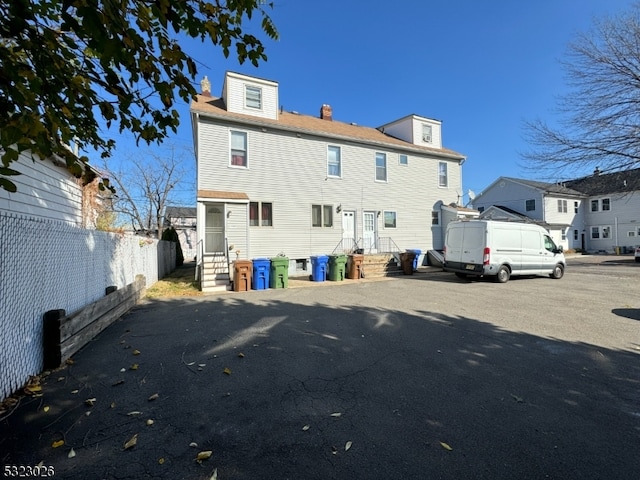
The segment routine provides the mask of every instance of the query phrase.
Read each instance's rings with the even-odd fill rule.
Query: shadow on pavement
[[[133,310],[75,356],[73,364],[52,373],[42,383],[42,397],[24,397],[20,405],[0,422],[0,459],[3,465],[54,465],[57,479],[210,479],[216,470],[218,479],[538,479],[543,478],[634,479],[640,476],[640,408],[638,355],[503,330],[476,318],[378,308],[366,297],[349,306],[339,297],[332,306],[309,300],[303,289],[280,294],[149,301]],[[211,457],[198,463],[195,458],[200,451],[212,451]],[[136,434],[136,446],[124,449],[124,444]],[[65,445],[52,448],[61,439]]]

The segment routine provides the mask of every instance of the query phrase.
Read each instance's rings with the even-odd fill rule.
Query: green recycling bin
[[[328,262],[329,270],[329,274],[328,279],[331,281],[343,281],[345,277],[345,273],[347,260],[347,256],[343,254],[338,255],[330,255]]]
[[[269,284],[270,288],[288,288],[288,276],[289,260],[287,257],[280,256],[271,258],[271,264]]]

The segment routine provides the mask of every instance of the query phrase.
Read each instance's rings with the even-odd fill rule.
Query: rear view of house
[[[441,249],[443,245],[443,206],[455,205],[462,190],[461,171],[465,156],[442,146],[442,125],[440,121],[416,115],[410,115],[376,128],[336,121],[332,106],[321,104],[317,117],[280,109],[279,84],[273,81],[226,72],[220,98],[212,97],[208,80],[203,82],[203,91],[191,105],[192,122],[197,165],[197,194],[198,262],[204,271],[206,265],[217,264],[215,275],[224,283],[223,270],[231,260],[283,255],[290,259],[289,274],[309,272],[310,256],[361,250],[366,253],[395,251]]]

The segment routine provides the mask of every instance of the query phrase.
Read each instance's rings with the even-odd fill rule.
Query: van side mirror
[[[562,253],[563,251],[563,247],[562,245],[558,245],[556,249],[556,253]]]

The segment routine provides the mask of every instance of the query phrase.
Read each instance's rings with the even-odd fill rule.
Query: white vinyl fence
[[[134,281],[137,274],[145,275],[147,288],[175,269],[175,243],[131,235],[123,235],[83,229],[64,223],[12,215],[0,212],[0,401],[24,385],[30,376],[41,373],[43,361],[42,346],[42,316],[47,310],[64,309],[69,314],[103,297],[108,286],[121,288]]]

